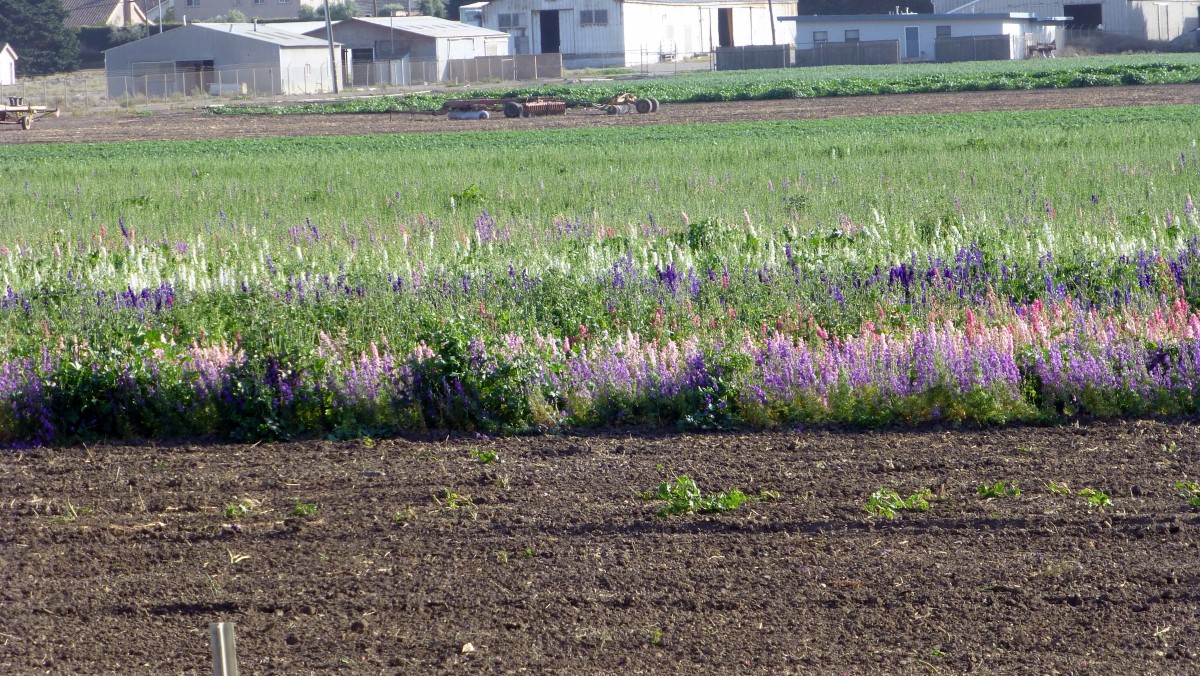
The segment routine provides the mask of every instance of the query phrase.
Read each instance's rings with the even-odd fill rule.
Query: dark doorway
[[[733,8],[718,8],[718,47],[733,47]]]
[[[560,50],[560,35],[559,10],[544,10],[540,12],[539,23],[541,46],[541,53],[558,53]]]
[[[214,64],[212,60],[175,61],[175,70],[180,79],[180,84],[184,93],[193,93],[198,91],[207,93],[212,84],[216,82]]]
[[[1070,29],[1096,29],[1103,24],[1102,5],[1097,3],[1094,4],[1070,4],[1064,5],[1064,14],[1072,18],[1065,26]]]

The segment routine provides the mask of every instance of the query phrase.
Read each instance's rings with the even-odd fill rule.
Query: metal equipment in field
[[[501,112],[508,118],[527,118],[527,117],[565,114],[566,102],[556,97],[518,97],[516,98],[494,98],[454,99],[445,101],[441,109],[435,112],[453,114],[458,113]]]
[[[6,103],[0,104],[0,124],[9,124],[20,125],[22,129],[29,130],[36,119],[50,115],[58,117],[60,113],[57,108],[50,108],[25,104],[22,97],[9,96]]]
[[[451,119],[488,119],[490,112],[502,112],[506,118],[525,118],[552,115],[563,115],[568,107],[581,107],[609,114],[616,114],[633,112],[642,113],[656,112],[659,106],[658,101],[652,98],[641,98],[633,94],[621,93],[599,104],[587,102],[568,101],[556,96],[545,96],[498,98],[453,99],[445,101],[441,109],[432,112],[436,114],[448,114]]]

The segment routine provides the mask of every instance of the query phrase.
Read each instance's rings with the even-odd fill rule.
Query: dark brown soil
[[[0,126],[0,143],[73,142],[238,138],[379,133],[419,133],[474,130],[520,129],[770,120],[791,120],[857,116],[964,112],[998,110],[1064,109],[1095,107],[1200,103],[1200,85],[1160,85],[1044,90],[899,95],[673,105],[663,105],[657,114],[612,116],[571,109],[567,115],[524,119],[506,119],[499,115],[484,121],[451,121],[444,116],[386,114],[275,116],[216,116],[199,111],[165,112],[150,115],[102,114],[39,120],[29,132],[12,125]]]
[[[963,673],[1198,673],[1200,664],[1200,516],[1177,494],[1176,481],[1197,480],[1200,440],[1195,423],[1140,422],[991,430],[843,432],[830,430],[698,435],[628,433],[488,440],[317,442],[248,446],[104,446],[0,455],[0,674],[211,674],[207,623],[235,621],[243,674],[511,672],[544,673]],[[659,518],[661,504],[638,496],[677,472],[693,477],[707,493],[738,487],[757,498],[731,513]],[[886,486],[908,494],[927,487],[936,495],[930,512],[875,518],[863,509],[871,493]],[[980,483],[1018,482],[1020,496],[989,500],[976,494]],[[1107,509],[1090,508],[1079,490],[1100,489],[1113,499]],[[243,499],[249,514],[235,520],[224,511]],[[297,503],[315,503],[315,516],[290,515]],[[484,465],[471,452],[491,450],[499,459]],[[1050,481],[1071,488],[1067,496],[1049,490]]]

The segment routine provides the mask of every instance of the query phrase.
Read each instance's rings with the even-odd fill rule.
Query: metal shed
[[[117,98],[136,95],[157,96],[198,93],[234,93],[307,94],[333,92],[336,86],[330,72],[329,46],[326,41],[285,31],[268,25],[219,23],[215,24],[192,24],[106,50],[105,65],[109,96]],[[335,43],[335,71],[341,84],[341,47]]]
[[[333,38],[350,50],[354,84],[373,84],[377,82],[407,84],[410,80],[391,76],[401,62],[414,82],[434,82],[448,79],[450,61],[491,56],[505,56],[509,54],[508,33],[429,16],[354,18],[337,22],[333,27]],[[326,29],[322,28],[304,32],[310,36],[323,37]]]

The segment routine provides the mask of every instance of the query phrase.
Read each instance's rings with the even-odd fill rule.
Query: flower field
[[[8,444],[67,443],[95,438],[348,436],[437,428],[499,432],[626,423],[709,428],[836,422],[871,426],[895,423],[1044,421],[1073,417],[1195,413],[1200,375],[1200,222],[1193,199],[1200,181],[1193,106],[674,127],[6,148],[0,183],[0,440]]]

